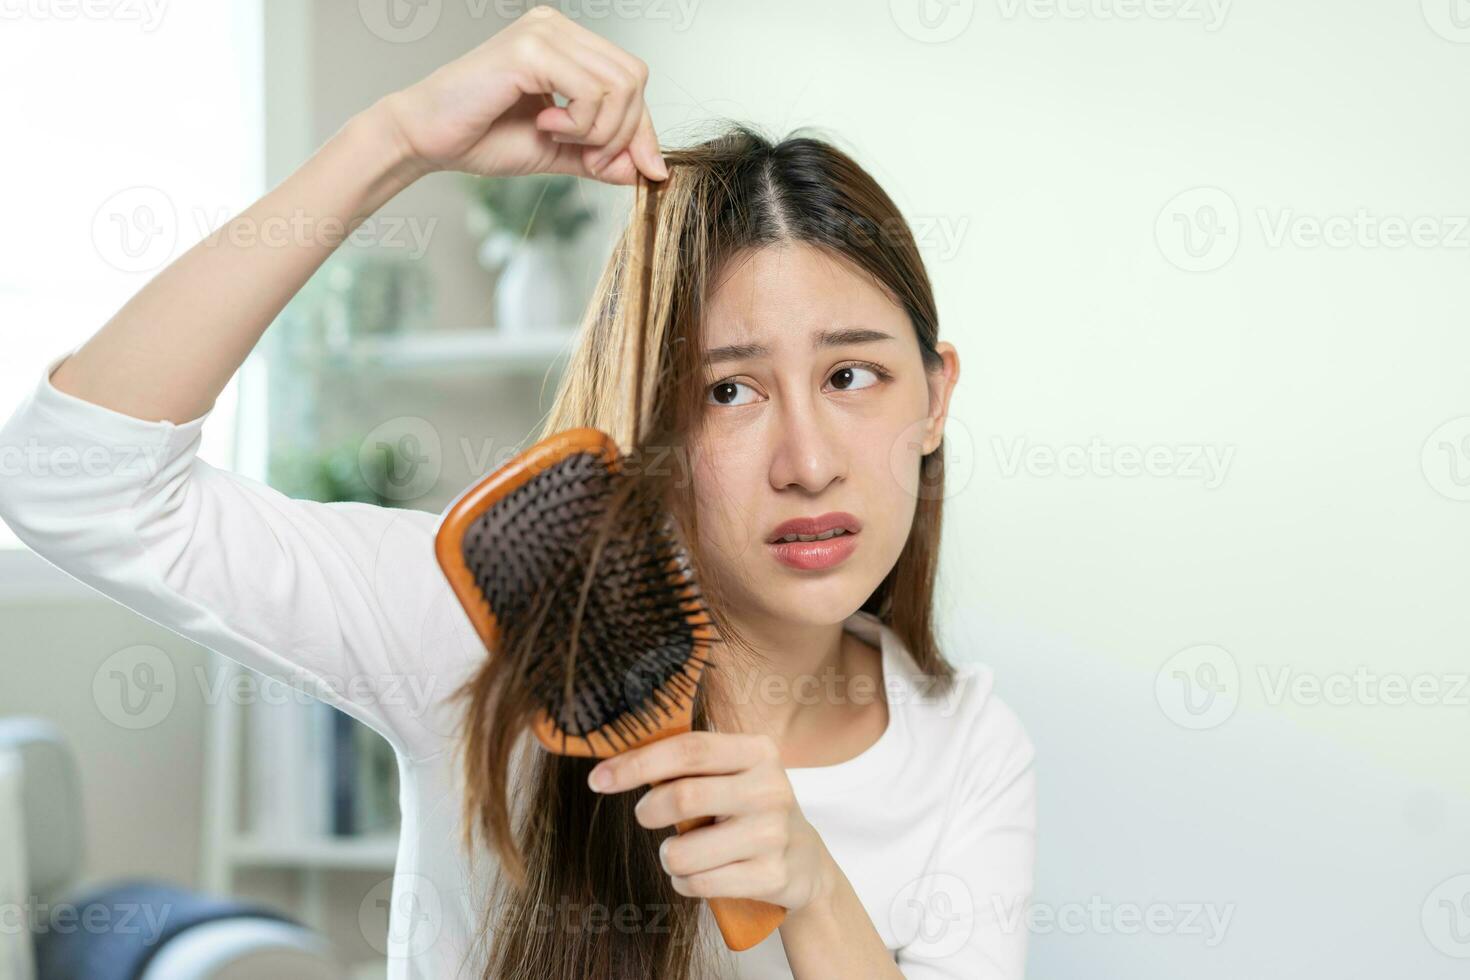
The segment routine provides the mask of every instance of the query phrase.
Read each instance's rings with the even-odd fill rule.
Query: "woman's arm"
[[[637,169],[658,180],[667,176],[642,94],[648,71],[641,61],[551,8],[539,5],[472,51],[405,90],[389,95],[353,118],[295,173],[241,214],[170,264],[57,369],[51,380],[58,390],[141,419],[181,423],[205,413],[281,309],[353,229],[417,177],[441,169],[489,175],[568,173],[623,184],[633,183]],[[291,240],[277,245],[260,231],[275,227],[291,228]],[[569,104],[556,108],[551,93],[565,94]]]
[[[824,885],[819,898],[804,908],[789,915],[780,930],[787,961],[795,980],[822,980],[857,977],[873,980],[905,980],[891,951],[887,948],[847,877],[828,854],[825,860]]]
[[[406,757],[421,758],[440,750],[454,726],[447,695],[483,656],[483,646],[468,625],[432,556],[437,514],[360,503],[300,500],[196,457],[207,414],[180,424],[138,419],[59,391],[45,376],[64,355],[57,355],[42,371],[38,384],[0,429],[0,518],[40,557],[136,614],[305,694],[340,708],[381,733]],[[227,698],[279,697],[248,675],[242,685],[217,690],[212,678],[174,668],[159,650],[150,685],[170,699],[174,691],[196,687],[207,704]],[[124,701],[141,693],[108,686],[98,692],[98,709],[111,720],[130,714]]]
[[[420,173],[453,168],[492,174],[561,172],[625,183],[662,165],[643,101],[641,63],[549,8],[537,8],[470,53],[355,117],[292,176],[220,231],[167,267],[81,348],[50,359],[27,398],[0,428],[0,516],[34,552],[99,592],[182,636],[346,710],[379,731],[410,757],[437,751],[454,731],[446,697],[484,653],[432,556],[437,514],[358,503],[300,500],[196,457],[202,428],[220,390],[280,309],[358,221]],[[279,243],[267,233],[277,224],[299,230],[300,240]],[[553,133],[572,133],[581,143],[554,143]],[[552,90],[572,99],[565,108],[553,106]]]

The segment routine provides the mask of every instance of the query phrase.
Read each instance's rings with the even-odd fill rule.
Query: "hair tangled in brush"
[[[724,616],[720,572],[701,560],[694,494],[688,470],[668,460],[687,460],[704,411],[701,314],[725,262],[743,250],[799,242],[822,248],[853,263],[879,283],[910,316],[926,367],[939,367],[937,315],[932,290],[909,228],[888,195],[851,157],[824,140],[796,135],[775,143],[747,125],[733,124],[715,138],[664,154],[671,176],[658,186],[656,213],[640,189],[627,227],[616,243],[581,328],[580,339],[539,437],[587,425],[611,435],[621,448],[626,476],[572,566],[580,577],[565,580],[519,623],[504,623],[503,643],[457,694],[466,704],[461,739],[467,847],[487,846],[499,860],[483,932],[485,980],[700,980],[729,974],[725,949],[701,912],[704,903],[675,893],[658,859],[659,834],[643,829],[632,814],[637,794],[595,795],[585,783],[594,760],[547,754],[526,729],[544,696],[534,685],[533,637],[549,625],[552,605],[574,602],[594,576],[604,549],[624,547],[644,508],[655,507],[671,517],[721,640],[720,661],[739,664],[746,648],[736,624]],[[943,677],[951,672],[933,640],[932,614],[943,492],[922,494],[908,540],[894,567],[862,608],[879,616],[905,644],[922,670]],[[694,729],[736,730],[717,660],[706,671],[694,704]],[[922,486],[943,491],[943,444],[920,461]],[[564,655],[577,657],[579,624],[572,622]],[[651,233],[653,245],[647,278],[642,259]]]

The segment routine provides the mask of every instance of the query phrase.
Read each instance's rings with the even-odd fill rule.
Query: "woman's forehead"
[[[823,334],[860,327],[896,335],[900,326],[907,322],[904,312],[867,276],[839,257],[807,245],[782,245],[749,250],[733,259],[705,308],[700,331],[705,349],[753,344],[771,349],[793,346],[804,349],[823,345]]]

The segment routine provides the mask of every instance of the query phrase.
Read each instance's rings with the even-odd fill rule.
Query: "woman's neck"
[[[789,622],[752,623],[743,619],[738,625],[754,656],[726,657],[719,648],[714,655],[724,679],[723,691],[740,731],[771,735],[781,747],[786,766],[824,765],[852,757],[876,740],[888,723],[880,651],[843,628],[843,623],[824,625],[794,625]]]

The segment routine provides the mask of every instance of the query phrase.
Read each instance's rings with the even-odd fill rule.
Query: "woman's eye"
[[[886,372],[876,366],[850,365],[839,369],[830,376],[835,388],[842,391],[862,390],[887,379]],[[739,389],[752,390],[750,385],[732,380],[726,380],[710,385],[708,392],[708,403],[724,406],[737,406],[749,404],[752,399],[740,400]],[[863,380],[865,376],[870,380]]]
[[[840,390],[857,390],[871,386],[881,380],[877,371],[872,368],[856,365],[849,365],[838,370],[831,376],[836,387]],[[869,375],[874,380],[862,384],[858,379],[863,375]]]
[[[735,400],[738,397],[736,393],[738,389],[743,388],[750,390],[750,386],[736,381],[722,381],[711,386],[709,392],[709,399],[711,403],[726,406],[749,404],[748,400],[744,402]]]

